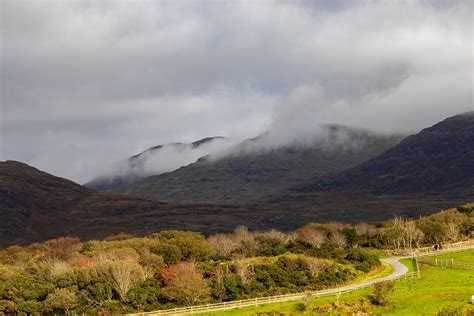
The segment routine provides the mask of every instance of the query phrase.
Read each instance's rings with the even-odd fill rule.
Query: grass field
[[[342,295],[339,299],[340,310],[336,308],[336,297],[330,297],[309,299],[306,311],[299,311],[297,306],[303,302],[298,301],[264,305],[234,310],[218,314],[233,315],[279,314],[294,315],[331,315],[327,312],[319,313],[318,311],[331,309],[333,314],[350,314],[358,309],[366,310],[370,309],[375,315],[435,315],[441,308],[449,306],[460,306],[469,302],[471,295],[474,295],[474,271],[470,270],[452,269],[421,266],[421,279],[405,280],[397,283],[391,298],[391,305],[384,307],[374,306],[370,304],[372,289],[368,288]],[[474,249],[462,252],[442,255],[438,258],[456,260],[466,262],[474,262]],[[401,262],[407,266],[410,271],[414,271],[415,265],[411,259],[402,259]],[[381,276],[388,272],[380,271]],[[357,304],[356,310],[350,308]]]
[[[454,260],[462,262],[474,263],[474,250],[470,250],[470,251],[457,252],[453,253],[449,253],[433,257],[434,258],[436,258],[446,260],[454,259]]]
[[[416,271],[416,264],[414,260],[410,258],[404,258],[406,259],[401,259],[400,262],[405,265],[408,269],[408,272],[412,272]]]
[[[442,307],[449,306],[458,306],[470,301],[471,295],[474,295],[474,271],[469,270],[438,268],[421,265],[421,278],[417,280],[409,280],[398,283],[393,294],[393,301],[392,306],[379,310],[385,315],[435,315]],[[469,262],[474,262],[474,249],[468,251],[455,253],[439,256],[445,258],[454,258],[454,260]],[[413,268],[413,264],[410,261],[409,268]]]

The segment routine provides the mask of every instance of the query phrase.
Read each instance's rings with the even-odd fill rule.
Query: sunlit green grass
[[[434,257],[433,258],[443,259],[444,260],[449,259],[447,260],[453,259],[457,261],[470,263],[474,263],[474,249],[473,249],[461,252],[448,253]]]
[[[404,258],[406,259],[401,259],[400,262],[405,265],[408,269],[408,272],[412,272],[416,271],[416,264],[414,260],[410,258]]]
[[[377,315],[434,315],[442,308],[448,306],[459,306],[468,303],[474,293],[474,271],[470,270],[439,268],[421,265],[421,279],[405,280],[397,283],[389,306],[385,307],[373,306],[373,312]],[[298,301],[264,305],[223,312],[215,313],[211,315],[221,314],[230,315],[254,315],[260,313],[267,313],[276,312],[294,315],[315,315],[314,309],[319,306],[332,306],[334,314],[339,312],[334,308],[336,297],[313,298],[309,300],[306,313],[297,311],[297,304],[303,301]],[[355,303],[362,299],[371,300],[372,288],[367,288],[350,293],[341,295],[339,299],[339,303]],[[436,258],[451,259],[466,262],[474,262],[474,249],[462,252],[443,255]],[[412,259],[402,259],[401,262],[407,266],[410,271],[414,271],[415,265]]]

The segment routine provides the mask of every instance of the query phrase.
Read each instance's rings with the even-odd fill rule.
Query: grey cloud
[[[80,181],[86,181],[104,166],[97,162],[117,160],[154,145],[176,141],[190,142],[206,136],[228,135],[238,139],[254,136],[270,128],[285,130],[288,140],[305,133],[315,133],[313,126],[319,123],[341,123],[367,127],[382,131],[415,131],[447,116],[472,109],[472,3],[468,1],[413,1],[407,2],[325,1],[221,2],[35,1],[5,1],[1,1],[1,116],[0,159],[20,159],[54,173]]]

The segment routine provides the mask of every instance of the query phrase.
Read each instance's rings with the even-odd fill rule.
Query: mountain
[[[27,244],[61,236],[77,236],[84,240],[104,237],[122,231],[142,235],[164,229],[184,229],[197,230],[208,233],[232,230],[239,223],[244,223],[248,210],[223,206],[199,205],[176,205],[107,193],[100,193],[65,179],[53,176],[23,163],[14,161],[0,162],[0,247],[15,244]],[[251,227],[257,227],[250,222],[246,222]]]
[[[273,228],[291,230],[310,222],[341,221],[345,222],[376,221],[391,218],[396,214],[414,217],[474,201],[474,111],[452,117],[403,140],[399,144],[356,166],[339,172],[322,174],[266,196],[244,206],[234,206],[215,204],[176,204],[111,193],[98,192],[62,178],[56,177],[23,163],[12,161],[0,162],[0,247],[15,244],[27,244],[61,236],[77,236],[84,240],[102,238],[121,231],[142,235],[165,229],[181,229],[201,231],[205,234],[230,231],[239,225],[245,225],[252,229],[264,230]],[[206,157],[193,164],[199,172],[192,176],[201,177],[200,165],[204,163],[210,176],[220,176],[220,172],[212,175],[212,169],[221,170],[232,169],[223,173],[223,183],[227,191],[230,186],[227,179],[232,175],[237,179],[236,192],[245,198],[255,196],[250,190],[260,190],[259,185],[265,188],[258,193],[271,191],[266,181],[275,181],[276,187],[284,184],[277,177],[284,177],[287,185],[294,179],[304,178],[304,170],[309,174],[323,163],[334,163],[333,171],[343,164],[341,157],[353,157],[380,143],[379,137],[368,132],[369,138],[360,136],[365,132],[337,131],[346,127],[333,127],[327,129],[329,138],[325,137],[314,152],[302,145],[254,152],[255,144],[260,149],[262,138],[248,141],[238,147],[243,151],[217,160]],[[343,147],[350,134],[356,139],[367,139],[353,148]],[[321,163],[312,164],[303,153],[313,157],[317,151]],[[200,186],[208,188],[207,182],[221,183],[215,178],[205,182],[198,178]],[[292,169],[304,164],[303,172]],[[327,148],[338,148],[330,156]],[[235,159],[245,165],[239,169]],[[190,170],[188,165],[177,170]],[[194,184],[188,188],[195,189],[198,185]],[[219,192],[220,188],[214,188],[212,192]],[[248,183],[250,189],[246,188],[243,182]]]
[[[397,135],[378,135],[366,130],[337,125],[324,125],[318,135],[309,140],[296,141],[290,145],[276,145],[275,135],[270,132],[253,139],[248,140],[220,155],[211,155],[200,159],[196,162],[171,172],[149,177],[115,191],[119,193],[177,203],[208,203],[249,204],[268,194],[312,178],[335,173],[356,165],[373,157],[398,143],[402,137]]]
[[[403,140],[397,145],[374,158],[355,167],[327,177],[316,177],[277,194],[270,195],[262,204],[277,207],[291,207],[301,209],[313,208],[329,217],[331,213],[338,212],[341,220],[345,217],[354,219],[369,212],[373,216],[378,218],[397,209],[411,215],[419,214],[428,209],[444,208],[469,202],[474,200],[474,111],[452,117]]]
[[[138,154],[121,161],[110,164],[110,168],[100,175],[85,184],[86,187],[101,191],[109,191],[123,187],[149,176],[171,171],[195,161],[200,157],[227,148],[234,143],[225,137],[216,136],[218,137],[209,137],[190,143],[173,143],[155,146],[148,149]]]

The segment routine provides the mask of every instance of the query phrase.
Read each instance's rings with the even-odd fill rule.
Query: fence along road
[[[353,291],[371,286],[376,283],[392,280],[396,280],[416,278],[420,275],[418,271],[408,273],[408,268],[398,261],[401,259],[412,257],[410,256],[380,259],[392,266],[393,270],[391,274],[385,277],[377,278],[350,285],[329,289],[317,291],[288,294],[233,301],[211,304],[185,307],[132,314],[127,315],[134,316],[145,315],[149,316],[160,315],[188,315],[205,313],[228,310],[266,304],[293,301],[311,297],[310,298],[337,295]],[[417,256],[427,256],[465,250],[474,248],[474,243],[470,242],[461,244],[457,247],[419,254]]]

